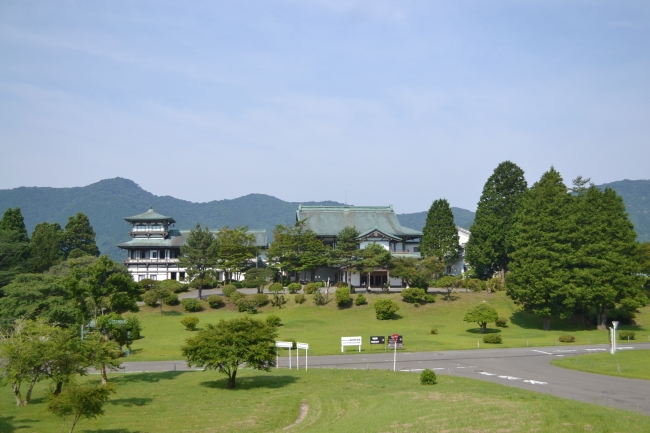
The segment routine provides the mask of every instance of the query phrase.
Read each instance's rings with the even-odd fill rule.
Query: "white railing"
[[[160,264],[169,263],[176,263],[178,262],[178,258],[173,258],[167,259],[163,258],[157,259],[133,259],[129,258],[124,261],[124,262],[133,264],[140,263],[146,264],[151,263],[156,263]]]

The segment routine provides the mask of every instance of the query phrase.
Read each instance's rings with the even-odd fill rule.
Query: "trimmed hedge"
[[[210,307],[214,309],[218,308],[223,305],[223,301],[221,296],[215,295],[210,295],[207,299],[207,301]]]
[[[420,377],[420,381],[422,385],[432,385],[436,384],[437,380],[437,376],[436,376],[435,372],[430,369],[424,369],[421,374]]]
[[[503,328],[507,327],[508,325],[507,326],[508,319],[503,317],[500,317],[495,320],[495,326]]]
[[[348,305],[352,303],[352,299],[350,295],[350,292],[347,286],[336,289],[335,294],[336,301],[338,306],[340,307]]]
[[[296,304],[300,304],[304,303],[306,299],[304,294],[297,294],[294,296],[294,300]]]
[[[188,316],[183,318],[180,322],[185,326],[186,330],[190,331],[194,331],[196,330],[196,326],[199,322],[199,319],[195,316]]]
[[[294,283],[289,284],[287,287],[289,293],[291,294],[295,294],[299,292],[302,288],[302,285],[294,282]]]
[[[359,306],[367,304],[367,301],[364,295],[363,294],[359,294],[355,300],[354,302],[356,306]]]
[[[392,319],[394,314],[399,310],[399,306],[393,301],[389,299],[380,299],[375,302],[374,306],[376,314],[376,318],[380,320],[388,320]]]
[[[192,298],[185,298],[181,300],[181,304],[182,304],[184,310],[188,312],[197,312],[202,310],[202,306],[200,301],[198,299]]]
[[[165,297],[164,302],[165,304],[170,306],[174,306],[180,304],[179,299],[177,294],[175,293],[171,293],[171,292]]]
[[[633,331],[619,331],[619,339],[622,340],[635,340],[635,332]]]
[[[229,285],[225,285],[222,289],[223,296],[230,298],[232,294],[236,292],[237,291],[237,287],[231,284],[227,284]]]
[[[236,304],[238,300],[246,296],[244,294],[240,292],[235,290],[230,296],[230,300],[234,303]]]
[[[575,337],[571,335],[563,335],[559,337],[558,340],[563,343],[574,343],[575,341]]]
[[[502,344],[502,338],[500,334],[486,334],[488,335],[484,335],[483,340],[484,343],[489,344]]]
[[[404,302],[417,304],[418,303],[425,302],[425,298],[426,294],[424,290],[420,288],[409,288],[407,289],[403,289],[401,293],[402,298]]]
[[[312,294],[321,286],[319,286],[315,283],[309,283],[303,287],[303,290],[304,294]]]

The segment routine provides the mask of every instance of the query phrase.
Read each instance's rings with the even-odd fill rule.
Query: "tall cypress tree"
[[[438,258],[448,265],[457,260],[460,254],[460,249],[458,231],[454,222],[454,217],[448,202],[445,198],[434,201],[429,209],[425,226],[423,230],[423,237],[420,246],[421,255],[426,258],[433,256]]]
[[[580,306],[583,314],[595,310],[598,329],[605,330],[607,326],[607,314],[609,309],[618,308],[633,311],[648,304],[648,298],[642,286],[644,280],[639,274],[638,246],[635,240],[636,234],[627,214],[622,198],[612,189],[606,188],[604,192],[593,185],[589,188],[578,189],[575,198],[573,217],[576,228],[573,233],[573,244],[575,253],[571,264],[574,284],[579,292]]]
[[[527,189],[527,185],[523,170],[509,160],[498,165],[485,184],[477,209],[474,222],[470,228],[471,236],[466,246],[466,259],[479,278],[486,279],[497,273],[505,280],[505,274],[508,269],[509,255],[512,251],[511,238],[512,228],[517,207],[520,199]]]
[[[64,241],[64,250],[67,256],[74,250],[79,250],[74,253],[84,255],[99,256],[99,250],[95,241],[95,232],[91,225],[87,216],[81,212],[75,215],[70,217],[65,227],[65,233],[63,237]]]
[[[575,227],[571,221],[572,198],[557,171],[552,168],[521,197],[516,216],[512,234],[512,243],[513,251],[510,255],[510,271],[507,276],[507,294],[518,304],[523,305],[525,310],[543,318],[543,330],[550,330],[550,320],[552,316],[559,315],[565,318],[573,313],[576,302],[576,290],[572,283],[571,270],[569,264],[573,254],[572,238]]]
[[[14,231],[16,234],[16,241],[21,242],[28,242],[28,235],[26,227],[24,223],[24,219],[20,210],[17,206],[16,208],[8,208],[4,213],[2,219],[0,219],[0,230],[5,231]]]
[[[0,220],[0,287],[7,284],[18,274],[28,271],[30,266],[29,261],[30,257],[29,242],[25,225],[20,209],[16,207],[7,209]]]
[[[64,258],[63,247],[63,238],[64,232],[58,223],[54,223],[50,224],[46,222],[42,222],[35,227],[30,244],[31,253],[33,261],[32,265],[35,272],[42,272],[47,270],[52,266],[59,263]]]

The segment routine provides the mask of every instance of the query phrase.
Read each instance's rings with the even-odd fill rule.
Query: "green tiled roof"
[[[354,227],[361,233],[367,233],[375,229],[394,237],[405,238],[422,237],[422,232],[402,226],[398,220],[392,206],[370,206],[366,207],[348,206],[306,206],[300,205],[296,214],[296,219],[300,221],[307,220],[306,228],[310,229],[320,236],[336,236],[344,227]]]
[[[138,222],[167,221],[171,223],[175,223],[174,219],[170,217],[162,215],[154,211],[151,207],[149,210],[143,213],[134,216],[123,218],[127,221],[132,222]]]
[[[120,249],[138,248],[159,248],[180,247],[184,245],[190,232],[186,230],[181,231],[172,229],[169,233],[168,237],[164,239],[158,238],[134,238],[127,242],[126,242],[117,245]],[[249,230],[248,233],[255,235],[255,243],[257,247],[265,248],[268,245],[267,234],[266,230]],[[219,231],[212,231],[216,233]]]

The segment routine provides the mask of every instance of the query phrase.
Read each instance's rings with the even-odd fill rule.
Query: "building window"
[[[152,250],[150,253],[151,260],[152,259],[158,259],[158,251],[156,250]]]
[[[175,272],[171,272],[171,278],[172,280],[176,280],[177,278],[177,273]]]
[[[138,281],[141,281],[145,279],[146,277],[146,275],[141,275],[143,274],[139,275],[138,276]]]
[[[179,272],[179,281],[184,281],[185,279],[185,272]]]
[[[150,275],[149,279],[150,278],[152,280],[156,281],[157,279],[157,275]]]
[[[413,250],[415,252],[420,252],[420,247],[414,247]]]
[[[161,230],[161,226],[159,225],[153,225],[152,227],[151,225],[151,230],[154,231],[159,231]]]

